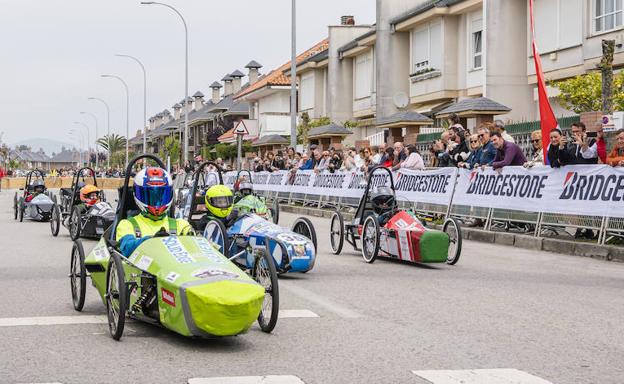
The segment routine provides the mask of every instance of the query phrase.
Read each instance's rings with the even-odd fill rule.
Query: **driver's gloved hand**
[[[168,231],[163,227],[161,227],[161,229],[157,232],[155,233],[153,237],[166,237],[170,235]]]

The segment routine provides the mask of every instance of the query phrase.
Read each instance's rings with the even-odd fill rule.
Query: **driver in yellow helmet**
[[[219,220],[224,224],[226,228],[232,225],[238,217],[238,211],[233,208],[234,195],[231,189],[224,185],[214,185],[207,190],[205,196],[205,205],[208,212],[201,220],[201,227],[204,228],[208,221],[215,219]]]

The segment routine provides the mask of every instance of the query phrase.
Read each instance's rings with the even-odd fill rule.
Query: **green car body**
[[[234,208],[238,209],[239,213],[254,213],[268,221],[273,221],[271,210],[267,207],[265,199],[252,194],[243,197],[234,204]]]
[[[161,325],[184,336],[231,336],[246,332],[258,317],[264,300],[265,290],[244,272],[213,248],[212,244],[202,237],[186,236],[169,236],[149,239],[140,245],[127,259],[122,258],[124,273],[129,292],[128,308],[131,316],[144,317],[149,315],[140,312],[138,300],[142,296],[146,277],[156,282],[158,314],[158,320]],[[85,259],[85,267],[106,306],[107,277],[110,255],[106,241],[102,238],[96,246]]]

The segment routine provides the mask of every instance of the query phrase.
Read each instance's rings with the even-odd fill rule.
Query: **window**
[[[481,30],[472,33],[473,49],[473,69],[478,69],[482,68],[482,31]]]
[[[442,57],[442,26],[440,21],[428,23],[417,29],[412,30],[411,38],[412,40],[412,71],[415,73],[423,70],[432,69],[437,70],[441,69]]]
[[[583,0],[535,0],[534,6],[535,28],[535,36],[538,49],[541,54],[552,52],[576,46],[581,45],[583,41],[583,22],[585,3]],[[529,40],[527,46],[528,52],[528,56],[532,57],[531,38],[529,33]]]
[[[623,26],[623,0],[595,0],[595,11],[594,24],[595,32],[602,32],[612,30]]]
[[[355,87],[354,98],[358,99],[370,97],[372,92],[373,67],[372,58],[372,52],[370,51],[361,55],[360,55],[355,58]]]
[[[301,110],[306,110],[314,108],[315,85],[314,82],[314,73],[310,72],[310,73],[305,74],[301,77],[300,88],[300,96]]]

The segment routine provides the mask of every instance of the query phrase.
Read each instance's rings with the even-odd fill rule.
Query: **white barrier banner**
[[[314,171],[299,171],[295,173],[287,171],[280,171],[272,173],[266,172],[253,173],[252,177],[255,190],[339,197],[360,198],[363,194],[367,180],[366,175],[358,172],[315,173]],[[451,200],[457,172],[456,168],[442,168],[434,170],[422,171],[400,170],[393,175],[398,200],[448,205]],[[371,180],[372,186],[389,185],[389,174],[382,170],[377,170]],[[225,184],[231,186],[235,183],[237,172],[227,172],[224,177]],[[248,176],[245,172],[240,176]]]
[[[505,167],[499,172],[489,169],[485,170],[460,170],[452,204],[525,211],[600,216],[624,217],[624,169],[598,165],[579,165],[554,169],[547,167],[535,167],[531,169],[520,167]]]

